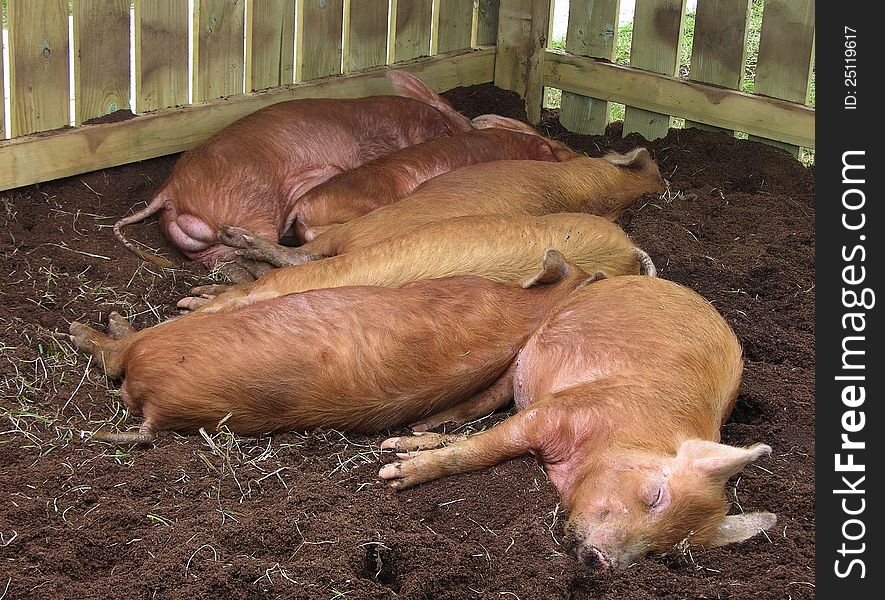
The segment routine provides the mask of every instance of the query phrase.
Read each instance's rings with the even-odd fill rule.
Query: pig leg
[[[488,415],[507,404],[513,398],[513,375],[515,368],[515,360],[505,371],[490,387],[467,400],[451,408],[427,417],[409,427],[414,431],[421,432],[429,430],[449,422],[463,424]]]
[[[276,267],[280,267],[307,262],[311,258],[299,249],[282,246],[268,239],[241,228],[222,225],[219,232],[219,236],[223,244],[242,249],[237,254],[248,259],[265,262]]]
[[[70,326],[71,341],[77,348],[93,357],[93,359],[101,363],[108,377],[116,379],[122,376],[121,347],[126,342],[115,340],[79,322],[72,322]]]
[[[117,340],[123,339],[136,332],[135,328],[121,315],[115,311],[110,313],[108,320],[108,331],[112,339]]]
[[[422,450],[428,450],[441,447],[451,443],[467,440],[467,435],[442,434],[425,432],[416,432],[415,435],[408,437],[395,437],[386,439],[381,445],[381,450],[394,450],[400,458],[406,458],[401,453],[410,453]]]
[[[235,287],[234,285],[220,284],[209,284],[211,285],[199,286],[192,288],[191,293],[195,296],[200,296],[208,298],[212,298]]]
[[[152,443],[155,438],[155,434],[151,426],[148,422],[144,422],[141,426],[138,431],[133,431],[116,433],[108,432],[99,432],[94,434],[91,439],[116,444],[139,444],[144,445]]]
[[[532,448],[533,431],[540,416],[538,409],[530,409],[511,417],[492,429],[471,436],[440,449],[415,452],[400,455],[403,460],[385,465],[379,472],[379,477],[388,481],[394,489],[403,489],[448,475],[463,473],[486,468],[530,452]]]

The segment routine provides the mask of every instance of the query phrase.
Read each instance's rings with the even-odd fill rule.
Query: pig
[[[381,447],[398,451],[400,460],[384,466],[378,475],[399,490],[443,476],[485,468],[529,452],[541,462],[569,514],[564,540],[578,559],[590,568],[612,572],[623,570],[650,552],[664,552],[680,543],[711,547],[743,540],[774,525],[776,516],[765,511],[727,516],[725,481],[772,449],[764,443],[739,448],[720,443],[720,428],[732,411],[742,374],[741,346],[727,323],[707,301],[687,288],[660,278],[628,276],[598,280],[575,291],[556,307],[518,354],[508,388],[499,390],[502,398],[510,391],[520,412],[485,432],[457,438],[438,434],[390,438]],[[456,412],[426,419],[431,424],[485,414],[489,404],[474,406],[466,403]]]
[[[399,235],[431,222],[468,215],[537,216],[559,212],[586,212],[614,220],[643,193],[661,193],[666,189],[657,166],[645,148],[637,148],[625,155],[612,153],[600,158],[580,157],[564,162],[505,160],[476,164],[430,179],[401,200],[343,224],[325,230],[317,235],[313,230],[307,230],[304,237],[310,241],[297,248],[278,248],[274,254],[263,250],[264,259],[277,266],[300,263],[350,252],[369,246],[394,235]],[[227,245],[243,247],[245,257],[257,258],[252,249],[258,244],[267,249],[268,241],[241,228],[223,227],[220,235]]]
[[[441,174],[476,163],[507,159],[555,161],[574,159],[580,155],[556,142],[542,138],[531,128],[517,131],[513,128],[483,128],[410,146],[367,163],[355,169],[336,176],[301,196],[294,211],[296,237],[303,243],[305,231],[310,228],[343,223],[403,198],[425,181]]]
[[[327,259],[295,265],[271,271],[253,283],[240,285],[210,299],[193,296],[179,302],[179,308],[204,312],[230,311],[257,301],[304,290],[352,285],[374,285],[398,287],[415,280],[469,274],[483,276],[500,282],[517,281],[527,276],[535,267],[537,248],[554,248],[585,271],[613,276],[640,272],[655,274],[654,264],[645,252],[637,248],[619,226],[603,218],[580,213],[558,213],[541,217],[511,217],[491,216],[463,217],[429,224],[361,250]],[[217,293],[221,288],[209,285],[209,289],[195,288],[196,293],[206,292]],[[277,251],[273,243],[268,252]]]
[[[397,96],[379,96],[356,99],[300,99],[277,103],[240,119],[183,155],[147,207],[118,221],[113,228],[115,234],[126,247],[144,259],[163,266],[172,266],[167,260],[139,249],[124,236],[123,227],[159,212],[161,229],[165,237],[186,256],[209,267],[233,254],[233,249],[218,241],[216,231],[221,224],[241,226],[276,240],[289,230],[294,219],[293,207],[304,193],[334,176],[399,149],[472,129],[469,120],[458,113],[440,97],[411,74],[391,71],[387,75],[395,89],[410,87],[410,94],[423,100]]]
[[[475,276],[459,276],[411,283],[399,289],[367,286],[351,286],[292,294],[249,306],[234,314],[196,314],[134,333],[115,315],[111,318],[111,338],[79,322],[70,324],[72,342],[102,365],[109,378],[123,378],[121,396],[131,411],[145,418],[138,431],[102,435],[98,438],[114,442],[150,443],[158,431],[216,428],[222,420],[233,433],[246,434],[331,427],[346,431],[370,432],[410,422],[481,393],[505,373],[520,348],[550,310],[588,277],[554,250],[535,249],[536,269],[519,285],[499,283]]]

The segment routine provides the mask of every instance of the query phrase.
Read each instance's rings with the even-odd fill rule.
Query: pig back
[[[169,225],[182,215],[196,215],[212,233],[222,224],[239,226],[274,239],[282,234],[288,212],[302,194],[337,174],[404,147],[449,135],[451,128],[445,117],[434,108],[412,99],[393,96],[380,96],[358,99],[301,99],[275,104],[242,118],[183,155],[158,193],[169,200],[163,226],[168,238],[175,243],[175,235],[169,235]]]
[[[718,428],[730,413],[741,377],[742,365],[740,344],[732,330],[711,304],[690,289],[660,278],[628,276],[598,281],[579,289],[559,304],[519,354],[514,382],[516,401],[522,408],[545,396],[589,383],[612,382],[630,388],[629,398],[639,405],[630,407],[632,416],[642,415],[654,424],[668,415],[701,415],[718,437]]]
[[[256,304],[232,314],[196,315],[166,324],[134,342],[126,352],[123,396],[129,406],[141,411],[155,429],[190,429],[213,426],[230,412],[226,425],[238,433],[253,433],[283,429],[308,429],[321,426],[366,431],[407,423],[452,405],[485,388],[505,370],[521,346],[550,309],[582,279],[576,272],[560,282],[524,289],[475,277],[463,277],[417,282],[402,289],[349,287],[294,294]]]

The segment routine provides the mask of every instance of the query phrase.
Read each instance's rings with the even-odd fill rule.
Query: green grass
[[[754,88],[763,10],[764,0],[753,0],[748,25],[747,53],[744,76],[740,88],[742,92],[753,93]],[[694,12],[688,12],[685,17],[680,52],[680,61],[679,76],[686,79],[690,73],[691,53],[694,35],[695,17]],[[619,26],[616,44],[615,63],[625,65],[630,65],[630,50],[632,42],[633,24],[629,22]],[[546,87],[544,107],[559,108],[561,101],[561,90]],[[624,104],[611,103],[610,121],[624,120]],[[803,149],[799,159],[807,166],[814,163],[814,149]],[[815,107],[815,77],[813,71],[809,85],[808,106]],[[564,51],[565,39],[556,39],[551,43],[551,48]],[[684,119],[674,117],[671,121],[672,127],[684,127]],[[737,137],[744,139],[748,137],[746,133],[738,132]]]

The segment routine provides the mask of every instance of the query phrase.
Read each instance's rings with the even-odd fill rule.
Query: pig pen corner
[[[10,2],[3,21],[15,11],[0,70],[15,70],[0,108],[0,373],[0,598],[72,597],[515,598],[813,598],[815,563],[814,169],[797,160],[814,152],[813,109],[778,90],[808,86],[814,31],[813,3],[802,1],[764,16],[781,38],[761,32],[761,2],[638,2],[629,16],[633,52],[621,57],[618,36],[592,36],[592,30],[625,31],[624,2],[517,0],[284,2],[200,2],[189,27],[186,3],[111,7],[136,30],[133,71],[116,83],[94,77],[114,44],[129,47],[125,35],[97,44],[95,31],[112,32],[114,20],[75,1],[72,15],[60,3],[38,20],[23,2]],[[576,504],[569,472],[585,466],[518,446],[507,428],[524,422],[528,395],[564,395],[553,370],[531,369],[560,339],[552,316],[514,343],[520,359],[483,371],[481,347],[454,354],[482,380],[479,408],[452,404],[389,422],[366,409],[334,421],[306,421],[305,428],[246,423],[226,407],[133,437],[140,425],[162,423],[156,413],[133,411],[133,397],[152,398],[139,386],[138,356],[162,330],[184,331],[157,360],[150,386],[170,395],[266,399],[314,384],[247,355],[283,349],[294,330],[320,347],[296,346],[314,364],[374,364],[339,333],[359,320],[363,285],[394,308],[382,315],[414,330],[400,341],[398,359],[422,357],[434,334],[425,306],[448,311],[453,330],[479,320],[445,287],[546,311],[614,289],[626,308],[642,290],[616,292],[636,278],[637,249],[651,259],[661,285],[690,291],[684,305],[734,333],[736,344],[721,349],[724,423],[707,440],[684,443],[666,465],[688,478],[712,470],[732,524],[746,520],[747,532],[725,540],[688,531],[664,549],[613,555],[602,540],[576,547],[575,536],[590,524],[571,517],[611,513],[611,498]],[[173,212],[119,226],[121,217],[152,204],[189,155],[209,164],[211,136],[264,111],[281,119],[260,135],[272,137],[290,121],[281,105],[293,101],[327,132],[354,118],[367,96],[393,93],[403,97],[382,101],[384,140],[346,139],[364,154],[342,168],[312,170],[298,185],[308,202],[229,222],[181,202]],[[509,198],[543,196],[543,174],[580,160],[640,179],[627,202],[612,195],[601,209],[525,208],[490,222],[496,179],[523,188]],[[254,338],[229,315],[255,315],[284,301],[319,316],[347,306],[327,329],[284,329]],[[683,382],[663,344],[637,358],[636,372],[681,392]],[[638,494],[651,530],[665,528],[652,519],[680,490],[654,480]],[[76,57],[26,55],[27,33],[44,27],[48,43],[66,47],[70,17]],[[726,70],[727,55],[743,55],[747,38],[758,44],[757,87],[746,94],[747,73]],[[345,397],[354,380],[383,389],[400,381],[318,371]],[[218,179],[278,194],[290,181],[257,182],[230,168]],[[573,243],[591,228],[612,238],[578,261]],[[499,277],[483,270],[494,238],[510,248]],[[362,344],[388,344],[381,317],[358,330]],[[19,101],[27,86],[45,91],[39,120]],[[409,461],[417,454],[436,475],[411,488]],[[379,180],[403,166],[415,181],[381,193]],[[461,468],[484,438],[483,452],[498,457],[470,473]],[[336,214],[329,199],[343,190],[362,199]],[[666,415],[652,416],[636,430],[656,439]],[[642,453],[638,468],[615,453],[605,461],[631,472],[649,470]],[[71,323],[95,325],[95,338],[71,339]],[[497,348],[514,325],[504,321],[487,332]],[[199,24],[222,18],[221,41],[206,36]],[[126,432],[137,444],[100,442],[100,433]],[[511,269],[521,241],[534,250],[524,267]],[[696,332],[675,318],[670,330],[688,344]],[[216,370],[239,378],[229,389],[203,375]],[[601,349],[623,347],[584,322]],[[721,48],[707,45],[716,33],[740,28]],[[170,65],[172,80],[157,80],[150,61]],[[558,252],[533,252],[551,230]],[[397,120],[397,112],[422,115],[422,128]],[[277,159],[255,151],[255,172]],[[623,331],[644,331],[641,316],[624,322]],[[576,446],[587,440],[562,434],[554,442]],[[206,323],[198,337],[187,337],[187,323]],[[501,171],[503,159],[518,159],[523,168]],[[690,73],[677,53],[691,46]],[[247,256],[226,271],[221,257]],[[448,376],[425,365],[424,380]],[[207,356],[231,356],[220,370]],[[382,423],[366,434],[352,423]],[[294,286],[279,273],[304,273]]]

